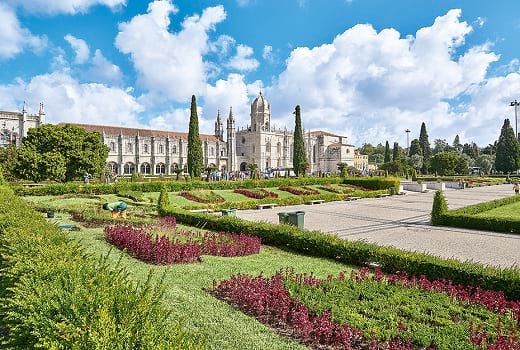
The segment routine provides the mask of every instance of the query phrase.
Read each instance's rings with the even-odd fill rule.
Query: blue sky
[[[304,128],[325,130],[347,136],[352,143],[406,142],[405,128],[412,130],[410,137],[418,137],[421,121],[426,122],[431,139],[444,138],[451,142],[457,133],[464,142],[474,141],[483,146],[496,140],[505,117],[515,118],[509,102],[520,97],[520,63],[514,41],[520,33],[520,18],[515,14],[513,1],[364,0],[239,0],[217,1],[69,0],[0,0],[0,102],[0,110],[20,110],[25,99],[30,112],[36,112],[40,102],[44,102],[49,122],[78,122],[187,131],[190,95],[197,94],[202,132],[212,133],[214,119],[218,110],[226,116],[231,105],[239,126],[248,125],[250,104],[261,89],[272,105],[273,123],[292,130],[294,106],[300,103]]]

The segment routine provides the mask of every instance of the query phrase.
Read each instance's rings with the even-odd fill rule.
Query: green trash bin
[[[278,213],[279,219],[279,224],[288,224],[288,213],[284,212],[280,212]]]
[[[236,216],[236,208],[227,208],[225,209],[221,209],[222,215],[223,216],[237,217]]]
[[[302,229],[304,228],[304,218],[305,212],[303,211],[298,211],[294,212],[290,212],[286,214],[288,214],[288,223]]]
[[[396,187],[391,187],[389,188],[390,192],[390,195],[395,195],[395,191],[396,193],[395,188]]]

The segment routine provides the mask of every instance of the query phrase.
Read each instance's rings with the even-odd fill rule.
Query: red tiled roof
[[[328,136],[337,137],[341,137],[340,135],[336,135],[325,131],[318,130],[316,131],[310,131],[311,135],[316,136]]]
[[[88,124],[68,123],[60,123],[60,125],[68,124],[78,126],[83,128],[89,131],[97,131],[103,134],[109,135],[113,135],[136,136],[139,132],[139,136],[150,137],[164,137],[188,139],[188,133],[184,133],[172,131],[153,130],[149,129],[133,128],[115,126],[95,125]],[[213,135],[201,134],[200,135],[201,140],[218,141],[218,138]]]

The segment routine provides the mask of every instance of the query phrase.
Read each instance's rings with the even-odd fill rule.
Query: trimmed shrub
[[[170,319],[169,314],[162,306],[163,285],[150,275],[144,284],[135,285],[120,266],[111,267],[105,259],[99,260],[87,254],[78,244],[71,242],[67,235],[48,222],[39,214],[31,210],[23,200],[15,197],[10,189],[0,185],[0,286],[0,347],[11,349],[119,349],[203,349],[204,345],[199,338],[189,334],[180,327],[179,323]]]
[[[170,205],[169,194],[165,188],[164,185],[161,189],[161,191],[158,200],[158,210],[162,205],[162,207]]]
[[[442,225],[442,218],[444,214],[448,211],[447,203],[444,195],[442,191],[438,190],[435,194],[433,204],[431,215],[431,223],[434,225]]]
[[[390,187],[394,187],[395,189],[399,189],[400,182],[399,178],[389,177],[355,177],[351,178],[347,178],[343,179],[342,184],[350,184],[354,185],[368,189],[377,190],[390,189]]]

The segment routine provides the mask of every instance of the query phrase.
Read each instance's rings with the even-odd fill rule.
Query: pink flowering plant
[[[520,349],[518,333],[520,325],[520,302],[506,299],[501,292],[489,291],[476,287],[455,285],[447,279],[430,281],[425,276],[415,277],[400,273],[386,276],[379,270],[371,271],[364,268],[353,272],[348,277],[343,273],[336,277],[318,278],[312,275],[296,274],[291,272],[279,273],[272,277],[237,275],[219,283],[214,282],[212,293],[217,297],[227,301],[244,312],[316,349],[485,349],[493,350]]]
[[[163,217],[158,224],[138,227],[127,225],[117,225],[105,227],[104,234],[106,241],[127,252],[132,256],[143,261],[162,265],[178,263],[185,263],[200,262],[202,254],[229,257],[250,255],[259,253],[261,245],[260,238],[244,234],[225,232],[216,233],[208,231],[204,232],[200,231],[178,230],[176,226],[176,221],[174,217]]]
[[[272,198],[278,198],[278,194],[264,189],[235,189],[234,192],[237,193],[244,195],[248,197],[257,199]]]
[[[294,187],[296,186],[281,186],[280,185],[279,190],[285,191],[295,195],[319,195],[320,193],[319,191],[306,186]]]

